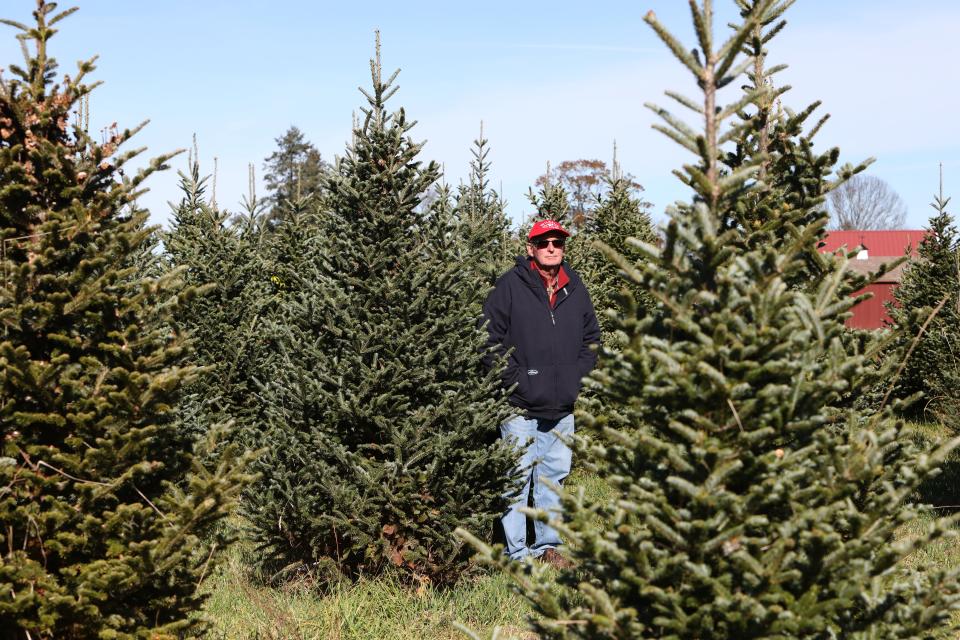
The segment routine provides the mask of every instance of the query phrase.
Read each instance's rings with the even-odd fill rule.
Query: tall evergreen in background
[[[268,423],[261,442],[269,449],[258,469],[263,473],[244,505],[267,566],[314,570],[326,567],[348,575],[369,575],[394,567],[407,576],[441,583],[456,580],[467,566],[469,554],[451,533],[461,525],[483,536],[501,510],[514,465],[513,454],[486,437],[509,414],[498,390],[498,372],[484,373],[479,359],[486,339],[476,317],[463,313],[485,294],[457,260],[457,224],[444,196],[426,212],[419,211],[420,197],[438,178],[438,165],[418,160],[422,145],[408,138],[412,126],[402,109],[389,114],[385,103],[396,90],[393,77],[382,79],[378,41],[364,116],[346,156],[338,162],[328,201],[297,289],[283,298],[279,321],[272,334],[277,340],[278,365],[266,391]]]
[[[607,415],[585,415],[585,428],[601,431],[599,442],[579,441],[578,448],[589,467],[608,481],[615,495],[597,504],[576,490],[564,494],[561,528],[576,568],[560,572],[556,586],[542,568],[511,565],[487,551],[487,560],[507,566],[538,614],[531,625],[546,638],[931,638],[951,629],[951,613],[960,602],[956,571],[906,564],[903,560],[949,530],[952,520],[933,521],[914,537],[900,538],[897,529],[920,514],[911,500],[922,479],[930,477],[956,442],[933,452],[916,447],[889,406],[869,417],[837,408],[845,391],[858,388],[872,364],[870,358],[848,352],[843,343],[843,319],[854,301],[844,293],[844,259],[829,260],[817,286],[793,287],[808,271],[823,222],[815,221],[792,234],[788,202],[770,213],[770,234],[780,242],[750,245],[741,221],[758,201],[762,155],[731,174],[723,170],[721,142],[734,139],[729,124],[739,109],[720,104],[716,90],[734,81],[752,61],[739,55],[757,25],[790,2],[763,0],[751,4],[728,40],[714,41],[711,0],[691,4],[698,48],[690,53],[649,13],[645,19],[695,77],[703,93],[699,101],[677,96],[704,120],[699,132],[675,119],[671,137],[697,152],[697,161],[682,169],[695,197],[672,211],[663,247],[643,246],[648,258],[628,274],[656,300],[655,313],[622,317],[618,327],[629,338],[620,355],[593,375],[608,401],[622,407],[631,429],[613,429]],[[749,92],[749,101],[761,99],[761,92]],[[883,371],[890,376],[895,359]]]
[[[899,285],[894,291],[894,302],[888,308],[896,333],[895,348],[912,350],[897,381],[893,393],[902,399],[921,392],[926,397],[907,408],[907,415],[917,420],[944,418],[956,423],[960,392],[960,241],[953,217],[947,210],[950,199],[943,197],[942,183],[940,192],[931,205],[937,211],[929,220],[926,235],[919,245],[917,257],[909,262]],[[934,308],[937,314],[931,318]]]
[[[75,76],[57,78],[57,64],[47,51],[54,25],[73,12],[40,0],[31,26],[4,20],[18,30],[25,56],[24,64],[7,66],[11,77],[0,82],[0,316],[0,517],[6,542],[0,551],[0,636],[7,638],[171,638],[198,625],[192,617],[205,598],[198,586],[213,567],[224,541],[212,533],[227,512],[245,477],[227,449],[212,472],[196,462],[190,440],[171,415],[182,387],[196,377],[196,367],[183,364],[189,351],[173,312],[197,291],[184,287],[178,270],[156,278],[138,275],[137,258],[152,232],[135,201],[145,177],[164,166],[169,156],[160,157],[134,176],[119,178],[136,151],[120,151],[137,130],[116,130],[100,145],[70,120],[93,87],[84,80],[94,68],[92,60],[81,62]]]
[[[272,225],[283,219],[287,203],[293,203],[308,198],[316,202],[322,199],[324,190],[331,168],[329,164],[323,160],[320,153],[296,126],[291,126],[283,135],[275,139],[277,149],[264,160],[264,182],[268,193],[267,202],[269,209],[268,218]]]
[[[474,141],[468,183],[460,185],[455,200],[454,210],[459,226],[456,232],[457,241],[462,247],[464,257],[462,264],[476,273],[476,279],[479,287],[492,285],[495,280],[512,265],[516,250],[516,241],[510,230],[510,221],[504,211],[504,203],[501,197],[490,185],[489,173],[491,164],[488,159],[489,147],[481,126],[480,136]]]

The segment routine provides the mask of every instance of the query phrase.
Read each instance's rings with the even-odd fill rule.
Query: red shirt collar
[[[570,281],[570,280],[563,266],[561,265],[558,271],[556,286],[550,299],[551,306],[555,303],[557,292],[565,287]],[[532,258],[529,261],[531,269],[537,272],[544,284],[544,288],[548,288],[550,284],[548,277],[544,272],[539,269],[536,263]]]
[[[563,287],[569,284],[569,278],[565,271],[564,267],[561,265],[558,271],[557,286],[558,289]],[[529,262],[531,269],[536,271],[547,285],[547,277],[545,273],[539,269],[534,259],[530,259]]]

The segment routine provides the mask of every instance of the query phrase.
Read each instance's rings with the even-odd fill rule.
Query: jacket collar
[[[567,274],[567,270],[562,263],[558,270],[556,286],[558,290],[569,284],[570,280]],[[546,284],[546,279],[543,272],[539,269],[533,260],[528,260],[528,264],[531,269],[539,275],[541,280]]]
[[[515,270],[523,282],[528,286],[536,290],[545,290],[538,270],[531,266],[532,258],[524,256],[517,256]],[[561,272],[566,274],[568,281],[558,287],[562,290],[566,289],[567,295],[579,286],[581,281],[578,275],[569,265],[565,259],[561,265]],[[562,299],[567,296],[563,295],[558,298],[558,303]]]

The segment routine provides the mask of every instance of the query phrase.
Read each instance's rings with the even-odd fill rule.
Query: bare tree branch
[[[896,229],[904,226],[907,208],[901,197],[882,179],[872,176],[857,174],[829,194],[828,207],[831,218],[831,228],[842,230]]]

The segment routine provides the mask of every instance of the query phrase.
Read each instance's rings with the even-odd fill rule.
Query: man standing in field
[[[535,539],[531,547],[526,540],[526,517],[519,509],[527,505],[527,497],[532,483],[534,507],[557,511],[560,499],[549,485],[560,485],[570,472],[572,453],[562,439],[572,436],[574,428],[573,408],[581,386],[581,379],[591,371],[597,361],[593,345],[600,343],[600,329],[588,292],[578,275],[563,262],[566,242],[570,234],[555,220],[542,220],[534,224],[528,235],[527,257],[518,257],[514,267],[498,279],[483,308],[493,352],[487,359],[488,366],[493,366],[495,352],[508,357],[503,376],[503,387],[512,390],[509,401],[519,414],[500,425],[502,437],[522,452],[520,463],[523,481],[502,521],[506,540],[506,552],[513,560],[531,556],[559,567],[567,566],[568,562],[557,550],[561,543],[557,532],[545,523],[535,522]]]

